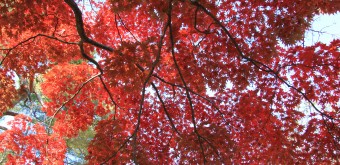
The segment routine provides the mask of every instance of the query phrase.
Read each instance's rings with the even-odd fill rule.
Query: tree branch
[[[88,37],[87,36],[85,32],[84,25],[82,17],[82,13],[77,4],[74,0],[64,0],[64,2],[68,4],[71,8],[72,9],[75,16],[76,22],[76,27],[79,35],[82,41],[88,43],[97,47],[108,51],[113,52],[114,49],[113,48],[97,42],[93,40]]]
[[[80,92],[84,86],[90,82],[97,77],[98,77],[102,74],[97,74],[93,76],[83,83],[81,85],[78,90],[77,90],[75,94],[72,95],[69,99],[64,102],[63,103],[55,112],[52,116],[48,125],[48,128],[50,128],[52,124],[52,121],[55,117],[65,105],[75,98]]]
[[[15,49],[23,44],[24,44],[29,41],[32,40],[36,39],[38,37],[45,37],[51,39],[56,40],[62,43],[69,44],[78,44],[75,42],[70,42],[60,39],[56,37],[43,34],[38,34],[34,36],[32,36],[20,42],[16,45],[11,48],[7,48],[1,49],[0,50],[7,50],[7,52],[4,57],[0,62],[0,66],[2,65],[4,61],[8,56],[10,52],[14,49]]]
[[[156,92],[158,98],[161,103],[167,117],[170,123],[170,124],[175,131],[178,135],[181,135],[177,129],[176,128],[168,111],[167,110],[164,102],[160,95],[158,90],[155,84],[152,82],[151,84],[154,89]]]
[[[3,113],[3,116],[7,115],[10,116],[15,116],[20,114],[15,112],[9,111],[5,111],[7,112]]]
[[[6,127],[0,126],[0,129],[5,131],[8,130]]]
[[[108,51],[113,52],[114,49],[110,47],[97,42],[87,37],[87,36],[84,29],[84,25],[82,17],[82,14],[77,4],[74,0],[64,0],[65,4],[66,3],[70,6],[74,13],[76,21],[76,25],[78,33],[81,39],[80,43],[79,41],[79,46],[82,56],[89,61],[95,65],[100,72],[100,78],[101,82],[104,87],[105,91],[109,94],[110,99],[116,107],[117,106],[118,106],[116,102],[115,102],[111,93],[104,82],[102,77],[103,73],[103,70],[98,63],[98,62],[86,54],[84,49],[83,42],[84,42],[88,43],[97,47]]]
[[[292,85],[291,85],[281,77],[279,76],[278,72],[273,70],[273,69],[261,62],[246,56],[245,56],[241,50],[240,46],[238,44],[231,34],[225,27],[217,18],[217,17],[207,10],[206,8],[196,1],[191,1],[193,5],[194,5],[200,8],[209,16],[214,20],[216,24],[218,24],[227,35],[228,36],[235,47],[240,57],[252,63],[257,68],[268,73],[270,73],[274,75],[276,77],[288,87],[291,88],[298,93],[311,104],[314,109],[323,116],[329,119],[334,120],[334,118],[330,116],[318,109],[314,103],[308,98],[306,94]]]
[[[158,46],[158,50],[157,55],[155,60],[152,64],[151,68],[143,84],[142,94],[139,106],[138,116],[137,119],[137,123],[135,128],[131,136],[129,136],[119,148],[117,152],[114,152],[110,157],[109,155],[108,159],[101,163],[101,164],[105,164],[111,159],[116,156],[116,155],[127,143],[132,137],[134,141],[136,141],[136,137],[139,129],[141,118],[143,107],[145,96],[145,92],[147,83],[148,83],[152,76],[155,68],[158,63],[159,63],[161,55],[161,51],[164,37],[165,37],[166,31],[169,25],[169,20],[168,22],[165,26],[163,32],[160,37],[160,40]],[[136,154],[136,143],[134,143],[133,148],[133,160],[137,165]],[[136,64],[137,66],[138,68],[138,64]]]
[[[194,131],[198,139],[200,145],[201,153],[202,151],[203,161],[205,165],[207,162],[205,155],[201,138],[200,134],[198,132],[196,123],[195,118],[195,114],[192,100],[188,89],[189,89],[187,85],[183,75],[182,76],[181,70],[177,62],[175,55],[174,47],[175,47],[174,43],[175,43],[172,31],[172,23],[171,19],[172,9],[172,0],[169,0],[169,6],[167,16],[168,14],[169,28],[169,33],[171,48],[171,52],[174,63],[180,77],[185,88],[186,94],[187,99],[188,99],[191,112],[192,120],[194,128]]]

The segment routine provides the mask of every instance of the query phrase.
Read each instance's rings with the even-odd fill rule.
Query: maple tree
[[[89,164],[121,164],[128,163],[145,164],[149,163],[174,164],[225,164],[254,163],[313,164],[318,163],[335,164],[340,163],[340,52],[340,39],[335,39],[329,43],[318,42],[309,46],[303,44],[305,32],[309,29],[314,16],[322,13],[333,14],[340,11],[340,2],[333,0],[269,0],[265,1],[253,0],[242,1],[236,0],[215,1],[205,0],[176,0],[134,1],[120,0],[98,1],[2,0],[0,7],[0,116],[10,115],[15,117],[0,135],[0,151],[8,164],[63,164],[68,157],[79,157]],[[26,113],[15,112],[11,109],[19,102],[28,109]],[[15,88],[16,76],[25,82]]]

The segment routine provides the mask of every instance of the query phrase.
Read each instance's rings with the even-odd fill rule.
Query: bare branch
[[[110,100],[112,101],[115,106],[115,107],[122,108],[114,101],[113,96],[107,87],[102,76],[103,75],[98,76],[100,77],[100,80],[105,90],[109,95]],[[116,111],[115,112],[116,114]]]
[[[139,42],[141,41],[138,41],[138,40],[128,27],[127,27],[118,13],[117,12],[118,18],[119,16],[120,21],[125,29],[129,32],[134,39],[135,41]]]
[[[118,27],[117,14],[115,14],[115,24],[118,34],[119,37],[121,42],[123,42],[122,37],[120,33],[120,31]]]

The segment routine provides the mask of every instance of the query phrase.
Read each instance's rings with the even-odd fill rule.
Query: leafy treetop
[[[64,164],[76,143],[69,139],[78,137],[90,143],[78,147],[87,147],[87,151],[79,153],[89,164],[120,164],[133,162],[137,164],[216,164],[265,163],[300,164],[339,163],[340,157],[340,103],[340,56],[339,52],[340,40],[336,39],[329,43],[318,42],[309,46],[303,44],[305,31],[309,29],[314,16],[322,13],[333,14],[340,11],[340,0],[269,0],[265,1],[251,0],[244,1],[234,0],[215,1],[211,0],[134,0],[109,0],[105,2],[89,0],[78,1],[70,0],[59,1],[53,0],[2,0],[0,6],[0,115],[14,115],[16,119],[0,135],[0,152],[6,153],[7,164]],[[27,113],[18,114],[10,110],[17,102],[36,104],[35,110],[41,117]],[[26,83],[15,89],[15,75]],[[84,133],[94,128],[95,134],[84,138]]]

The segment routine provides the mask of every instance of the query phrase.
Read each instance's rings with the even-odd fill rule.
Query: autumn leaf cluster
[[[15,116],[7,128],[0,132],[0,152],[7,164],[62,164],[72,162],[74,145],[70,143],[74,137],[88,140],[85,151],[78,154],[87,164],[124,164],[128,163],[145,164],[239,164],[243,163],[278,164],[338,164],[340,159],[340,39],[335,39],[328,43],[316,42],[309,46],[304,43],[306,31],[310,30],[313,19],[318,14],[335,14],[340,11],[340,2],[336,0],[269,0],[265,1],[251,0],[244,1],[232,0],[138,0],[134,1],[122,0],[95,1],[91,0],[76,1],[72,0],[57,1],[53,0],[2,0],[0,4],[0,117],[10,115]],[[85,138],[83,132],[93,130],[93,136]],[[22,109],[14,113],[12,108],[19,105]]]

